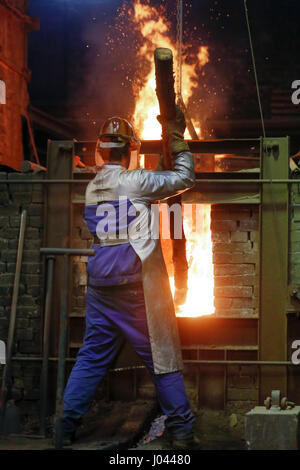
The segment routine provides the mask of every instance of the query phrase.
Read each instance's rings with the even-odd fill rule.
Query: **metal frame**
[[[259,361],[230,361],[225,356],[224,360],[185,360],[186,363],[202,365],[207,364],[223,365],[244,364],[260,366],[260,401],[262,402],[272,389],[281,389],[282,393],[286,393],[286,366],[293,365],[286,360],[287,338],[286,318],[288,239],[288,185],[296,181],[289,178],[289,138],[284,138],[250,139],[202,141],[188,141],[192,153],[209,154],[225,153],[243,155],[260,156],[261,167],[260,174],[238,174],[214,173],[197,174],[196,187],[184,194],[183,202],[202,202],[218,204],[258,204],[260,213],[260,299],[259,318],[253,318],[257,323],[257,332],[259,356]],[[47,202],[52,211],[47,220],[47,246],[70,247],[71,237],[72,184],[87,184],[91,179],[84,179],[84,173],[73,173],[73,154],[79,155],[84,159],[86,155],[93,152],[95,142],[49,142],[48,153],[48,170],[47,179],[43,180],[28,179],[28,183],[47,184]],[[161,141],[143,141],[140,153],[159,153],[161,149]],[[53,213],[58,201],[65,220],[57,226],[57,214]],[[6,184],[20,183],[20,180],[4,180]],[[62,285],[58,278],[55,282],[56,286]],[[142,367],[138,365],[132,365],[132,357],[130,357],[131,367]],[[224,385],[227,379],[225,369],[224,374]],[[56,265],[55,280],[59,272]],[[66,358],[67,362],[72,362],[74,358]],[[83,203],[83,199],[79,199],[74,202]],[[228,317],[228,329],[232,321]],[[49,360],[56,361],[52,354]],[[239,319],[245,323],[248,319]],[[78,174],[81,178],[75,179]],[[226,397],[224,388],[224,401]]]
[[[60,450],[63,446],[63,432],[62,425],[63,403],[63,392],[65,384],[65,371],[67,343],[69,296],[70,274],[70,256],[78,255],[87,256],[94,256],[95,250],[66,249],[62,248],[40,248],[41,254],[52,255],[63,255],[63,281],[61,285],[61,302],[59,336],[59,353],[57,371],[56,411],[55,414],[56,418],[55,441],[55,448]],[[43,360],[43,383],[41,399],[41,411],[40,415],[41,419],[41,432],[45,432],[45,405],[46,397],[42,393],[46,391],[47,377],[47,369],[48,359],[47,355],[49,350],[49,339],[47,335],[44,339],[45,346]],[[49,267],[48,299],[52,290],[53,260]],[[49,335],[50,311],[50,306],[47,302],[47,314],[45,320],[45,334]]]
[[[288,268],[289,203],[289,191],[286,183],[263,185],[261,193],[262,202],[260,208],[260,257],[261,261],[260,272],[260,311],[259,334],[259,359],[265,361],[285,361],[287,353],[287,318]],[[266,138],[262,140],[262,148],[261,171],[262,178],[276,179],[284,181],[289,175],[289,137],[284,138]],[[286,368],[277,368],[276,372],[270,367],[262,367],[260,377],[260,403],[274,388],[286,395],[287,381]]]

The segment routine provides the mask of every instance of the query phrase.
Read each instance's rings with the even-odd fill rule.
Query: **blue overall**
[[[167,415],[166,426],[173,437],[182,438],[192,433],[195,419],[186,395],[182,374],[180,371],[163,374],[154,374],[153,362],[148,330],[142,280],[142,266],[139,258],[129,243],[119,245],[111,246],[92,245],[96,252],[94,257],[89,258],[87,271],[89,278],[89,283],[86,295],[86,326],[83,346],[78,353],[76,362],[71,372],[64,394],[63,427],[65,435],[72,435],[80,423],[82,417],[88,410],[96,390],[126,338],[148,368],[156,388],[158,401],[164,414]],[[90,232],[95,236],[97,224],[102,220],[97,205],[86,205],[84,217]],[[113,201],[114,207],[118,210],[119,201]],[[128,215],[128,224],[131,221]]]

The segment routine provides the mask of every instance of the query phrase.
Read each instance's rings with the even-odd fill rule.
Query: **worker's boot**
[[[75,432],[69,435],[68,434],[63,436],[63,447],[71,446],[74,443],[75,439]]]
[[[75,439],[76,431],[72,431],[70,432],[64,432],[63,435],[62,446],[65,447],[71,446],[74,443]],[[56,444],[56,438],[57,426],[58,425],[54,424],[53,443],[55,446]]]
[[[175,436],[172,440],[172,449],[177,450],[191,450],[195,448],[195,444],[194,435],[191,433],[181,438],[175,438]]]
[[[71,446],[74,443],[75,439],[75,433],[71,434],[68,434],[63,436],[63,439],[62,446],[65,447]],[[56,437],[54,433],[53,438],[53,444],[55,447],[56,443]]]

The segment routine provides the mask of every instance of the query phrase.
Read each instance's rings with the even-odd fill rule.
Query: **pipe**
[[[199,138],[196,131],[192,120],[190,116],[183,100],[182,96],[180,94],[179,100],[179,104],[182,108],[184,113],[186,122],[186,126],[190,135],[193,140],[199,140]]]
[[[291,366],[298,365],[288,361],[262,361],[256,360],[258,361],[252,360],[254,361],[246,360],[248,361],[236,360],[184,360],[183,362],[187,364],[201,364],[232,365],[252,365],[263,366],[267,365],[274,366]]]
[[[250,184],[248,183],[263,184],[275,184],[294,183],[299,183],[300,181],[300,180],[294,179],[276,179],[272,180],[262,179],[197,179],[194,181],[198,182],[207,183],[215,183],[213,184],[220,183],[245,183]]]
[[[299,366],[298,364],[294,364],[288,361],[258,361],[253,360],[249,361],[241,360],[183,360],[184,363],[205,364],[244,365],[253,365],[262,366],[266,365],[275,366]],[[40,356],[32,357],[21,357],[14,357],[13,360],[18,361],[30,362],[31,361],[41,361],[44,359]],[[129,366],[121,368],[111,369],[110,368],[110,372],[116,372],[134,369],[145,368],[145,366]],[[49,357],[48,360],[52,362],[56,362],[60,359],[57,357]],[[70,358],[66,357],[66,362],[75,362],[77,358]]]
[[[69,285],[69,262],[70,260],[68,254],[64,254],[64,276],[62,289],[61,318],[59,346],[59,352],[57,376],[57,384],[56,407],[56,421],[55,444],[55,449],[61,449],[63,446],[63,426],[62,422],[63,408],[63,396],[65,376],[66,348],[67,350],[67,331],[68,309]]]
[[[20,281],[21,270],[25,235],[26,225],[27,211],[23,209],[21,216],[19,238],[14,283],[10,316],[8,336],[7,343],[6,364],[4,368],[1,389],[2,401],[0,419],[0,428],[1,430],[4,420],[5,410],[7,397],[11,387],[11,372],[12,352],[15,329],[16,315]]]
[[[66,353],[67,347],[67,333],[69,294],[70,273],[69,272],[70,256],[75,255],[82,256],[86,255],[91,256],[95,255],[95,251],[91,249],[54,248],[41,248],[39,253],[49,255],[64,255],[64,260],[63,281],[61,293],[61,318],[59,344],[59,351],[57,373],[56,413],[55,414],[56,421],[55,444],[55,449],[61,449],[63,445],[63,430],[62,425],[63,403],[63,396],[65,376]],[[41,408],[41,431],[44,432],[45,428],[45,417],[46,395],[48,362],[51,358],[48,358],[49,348],[49,336],[50,308],[52,289],[53,270],[54,260],[52,262],[48,268],[47,293],[46,303],[44,339],[43,364],[42,378],[43,384],[42,395],[43,393],[43,400]]]
[[[41,377],[41,387],[40,410],[40,433],[44,435],[46,434],[46,417],[47,397],[48,375],[48,366],[50,330],[51,310],[51,306],[53,286],[53,279],[55,256],[48,256],[47,273],[47,284],[46,289],[45,312],[44,322],[43,345],[43,353]]]
[[[41,254],[54,255],[68,255],[73,256],[71,255],[78,256],[91,256],[95,255],[95,250],[91,249],[85,249],[65,248],[40,248],[40,252]]]
[[[28,131],[31,145],[36,162],[36,164],[40,166],[40,162],[39,157],[36,146],[31,123],[29,116],[27,112],[25,112],[25,117],[27,124]]]
[[[278,184],[299,183],[300,181],[299,179],[276,179],[272,180],[266,179],[236,179],[232,178],[228,179],[220,179],[208,178],[204,179],[198,178],[194,181],[204,183],[231,183],[240,183],[267,184]],[[53,184],[86,184],[90,183],[91,179],[74,180],[72,179],[44,179],[12,180],[0,180],[0,184]],[[220,173],[216,173],[219,175]]]
[[[34,163],[28,160],[25,160],[21,163],[20,168],[23,173],[36,172],[41,171],[46,172],[47,170],[48,169],[44,167],[39,164]]]

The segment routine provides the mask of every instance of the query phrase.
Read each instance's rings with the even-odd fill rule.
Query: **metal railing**
[[[63,402],[63,396],[65,377],[66,351],[67,347],[67,333],[68,311],[69,284],[70,274],[70,256],[93,256],[96,252],[91,249],[49,248],[40,248],[40,254],[48,256],[47,285],[44,325],[44,338],[43,360],[41,376],[41,404],[40,415],[41,431],[45,434],[45,423],[47,396],[48,372],[48,363],[50,327],[52,290],[54,262],[54,257],[58,255],[64,256],[63,281],[61,287],[61,307],[60,320],[59,343],[59,349],[57,373],[56,407],[55,414],[56,418],[55,445],[55,449],[61,449],[63,445],[63,431],[62,424]]]

